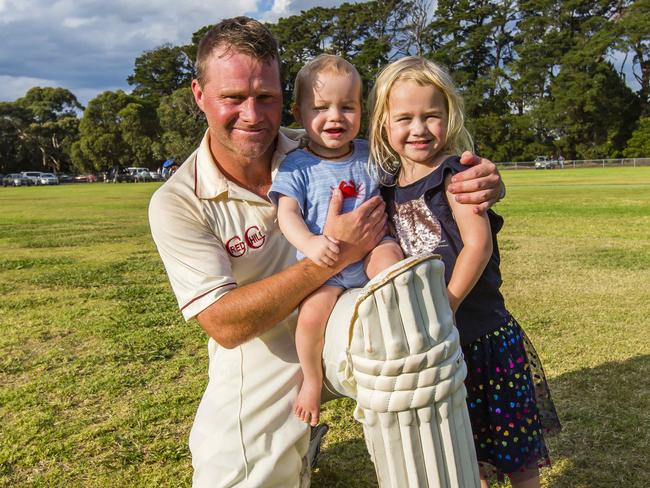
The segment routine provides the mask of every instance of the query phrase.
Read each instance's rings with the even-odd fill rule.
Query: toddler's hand
[[[308,258],[316,264],[323,267],[332,267],[337,262],[339,250],[338,241],[323,235],[315,235],[310,238],[304,253],[307,258]]]

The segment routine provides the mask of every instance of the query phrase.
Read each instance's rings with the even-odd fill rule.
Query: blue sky
[[[245,14],[268,22],[297,13],[317,5],[328,6],[340,5],[344,0],[186,0],[182,2],[173,0],[0,0],[0,101],[12,101],[22,96],[32,86],[62,86],[73,92],[83,104],[102,91],[120,89],[131,90],[125,79],[132,73],[135,58],[143,52],[166,43],[177,45],[188,43],[193,32],[205,25],[218,22],[220,19]]]
[[[247,15],[266,21],[273,21],[316,6],[333,6],[342,4],[344,0],[185,0],[181,3],[177,0],[0,0],[0,101],[12,101],[22,96],[32,86],[60,86],[71,90],[84,105],[101,91],[118,89],[131,90],[125,79],[132,73],[135,58],[143,52],[167,43],[177,45],[189,43],[192,33],[201,27],[235,15]],[[628,81],[635,90],[639,88],[630,75],[631,63],[629,59],[627,65]],[[619,66],[624,55],[620,54],[612,61]]]

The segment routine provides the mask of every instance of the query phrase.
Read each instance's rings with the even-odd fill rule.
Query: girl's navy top
[[[415,182],[405,186],[383,186],[382,194],[387,204],[389,219],[393,233],[407,256],[435,253],[440,255],[445,266],[445,281],[449,283],[457,258],[463,246],[461,236],[446,197],[444,181],[446,176],[455,174],[467,168],[460,163],[459,156],[450,156],[430,174]],[[492,232],[493,252],[485,269],[474,287],[461,304],[456,314],[456,324],[459,330],[462,345],[466,345],[494,330],[506,324],[510,316],[505,307],[504,300],[499,290],[502,282],[499,266],[500,260],[496,236],[503,224],[503,219],[491,210],[487,210]]]

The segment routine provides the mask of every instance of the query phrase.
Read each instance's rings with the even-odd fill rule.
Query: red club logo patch
[[[248,249],[256,249],[260,248],[264,245],[266,238],[258,226],[255,225],[248,227],[244,233],[244,239],[238,235],[233,236],[225,243],[225,247],[228,253],[233,257],[240,257],[244,255]]]
[[[226,241],[225,247],[227,251],[231,256],[236,257],[240,257],[245,253],[246,249],[246,245],[239,236],[235,236]]]
[[[255,249],[260,248],[264,244],[266,237],[261,231],[258,226],[255,225],[248,228],[245,232],[245,241],[249,247]]]

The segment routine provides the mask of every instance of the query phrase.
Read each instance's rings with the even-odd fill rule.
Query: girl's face
[[[388,142],[392,148],[400,157],[402,165],[424,164],[430,166],[435,166],[440,162],[446,142],[448,115],[444,94],[434,85],[422,86],[411,80],[400,80],[395,83],[390,92],[388,102],[389,113],[385,126]]]

